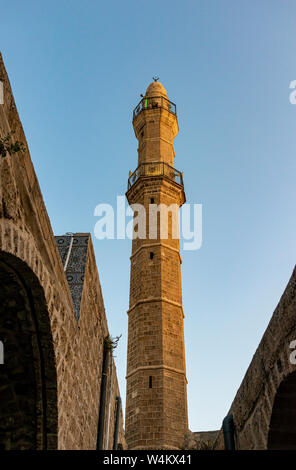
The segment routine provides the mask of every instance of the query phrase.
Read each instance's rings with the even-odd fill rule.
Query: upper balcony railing
[[[138,166],[138,167],[134,172],[129,175],[128,184],[128,191],[134,183],[142,176],[150,177],[165,176],[171,180],[183,186],[183,173],[175,169],[175,168],[164,162],[148,162],[150,163],[145,162]]]
[[[167,110],[173,114],[177,115],[176,105],[172,102],[165,98],[161,96],[157,97],[144,97],[139,103],[136,107],[133,112],[133,119],[134,119],[143,111],[147,109],[162,108],[163,108]]]

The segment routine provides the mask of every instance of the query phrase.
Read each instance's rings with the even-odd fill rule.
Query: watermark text
[[[94,216],[99,218],[95,225],[94,230],[95,237],[100,240],[107,239],[144,239],[157,240],[178,239],[182,241],[184,250],[197,250],[201,248],[202,242],[202,204],[184,204],[179,211],[178,204],[172,204],[168,206],[165,204],[150,204],[146,205],[138,204],[132,204],[126,207],[125,200],[125,196],[117,196],[116,208],[114,209],[111,204],[101,203],[96,206],[94,212]]]

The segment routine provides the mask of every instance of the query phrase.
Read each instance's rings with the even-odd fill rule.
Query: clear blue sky
[[[203,244],[200,250],[182,252],[182,274],[190,428],[195,431],[217,429],[226,414],[264,331],[290,276],[296,259],[295,234],[296,106],[289,102],[289,83],[296,78],[296,38],[295,29],[296,3],[292,0],[276,0],[112,1],[5,1],[1,0],[0,45],[54,232],[58,235],[68,232],[93,232],[96,219],[93,214],[95,206],[101,202],[114,204],[117,196],[125,193],[129,170],[137,166],[137,145],[132,126],[132,111],[154,75],[158,75],[172,101],[177,104],[180,133],[175,140],[176,168],[183,170],[187,202],[203,204]],[[98,241],[92,236],[110,330],[113,336],[122,334],[116,360],[122,396],[125,396],[127,321],[131,242],[127,240]]]

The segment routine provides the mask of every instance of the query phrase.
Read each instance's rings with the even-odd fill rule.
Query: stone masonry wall
[[[76,320],[71,295],[61,259],[52,230],[17,111],[3,61],[0,54],[0,79],[4,84],[4,104],[0,106],[0,136],[4,137],[11,131],[15,132],[13,139],[18,140],[25,144],[26,151],[0,158],[0,260],[8,255],[17,262],[22,263],[36,278],[44,295],[46,309],[42,316],[47,317],[51,330],[47,339],[54,349],[58,407],[58,449],[94,449],[96,445],[101,376],[102,348],[104,337],[109,335],[98,274],[91,242],[89,242],[79,321]],[[112,394],[110,437],[113,432],[113,405],[115,397],[119,394],[116,378],[115,365],[113,371],[114,384]],[[56,437],[52,435],[48,440],[48,448],[55,448]],[[123,440],[122,419],[119,438]],[[48,350],[42,350],[45,359]],[[45,368],[45,375],[51,372]],[[34,289],[30,294],[34,297]]]
[[[237,449],[256,450],[269,448],[268,442],[269,434],[272,429],[271,422],[275,402],[280,386],[287,384],[282,394],[283,399],[282,404],[287,413],[283,414],[280,423],[278,440],[274,443],[273,448],[286,448],[291,445],[291,440],[295,443],[296,436],[295,429],[295,378],[296,365],[291,363],[290,358],[291,353],[290,342],[296,339],[296,268],[294,268],[291,278],[276,308],[235,397],[228,414],[233,413],[235,429],[235,443]],[[215,444],[215,449],[224,449],[223,433],[221,429]],[[292,407],[290,397],[294,403]],[[288,420],[292,417],[292,422]]]
[[[126,412],[126,437],[130,449],[178,449],[182,446],[188,425],[187,416],[187,383],[186,376],[182,302],[179,239],[172,236],[172,214],[168,213],[168,234],[160,233],[160,227],[165,228],[165,222],[158,216],[157,230],[152,238],[149,229],[153,227],[149,219],[149,210],[150,204],[169,206],[173,203],[178,209],[185,201],[184,188],[175,181],[174,172],[170,170],[163,175],[161,169],[166,167],[150,165],[145,173],[140,173],[126,194],[129,204],[142,204],[146,212],[146,222],[144,231],[139,238],[134,237],[132,245],[128,334],[127,387]],[[150,162],[160,162],[174,164],[174,155],[173,140],[178,130],[176,115],[156,107],[144,110],[133,120],[134,131],[139,141],[138,156],[138,164]],[[134,223],[140,227],[135,213]],[[162,87],[159,83],[151,86],[158,88]]]

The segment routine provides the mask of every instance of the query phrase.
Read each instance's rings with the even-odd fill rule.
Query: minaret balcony
[[[143,111],[147,110],[148,109],[163,108],[175,115],[177,115],[176,104],[170,101],[166,98],[162,96],[158,96],[154,97],[143,97],[143,98],[136,107],[133,112],[133,120]]]
[[[130,173],[128,181],[128,191],[132,186],[141,177],[157,177],[162,176],[166,177],[180,185],[183,186],[183,172],[181,172],[176,169],[168,164],[164,162],[146,162],[139,165],[135,171]]]

